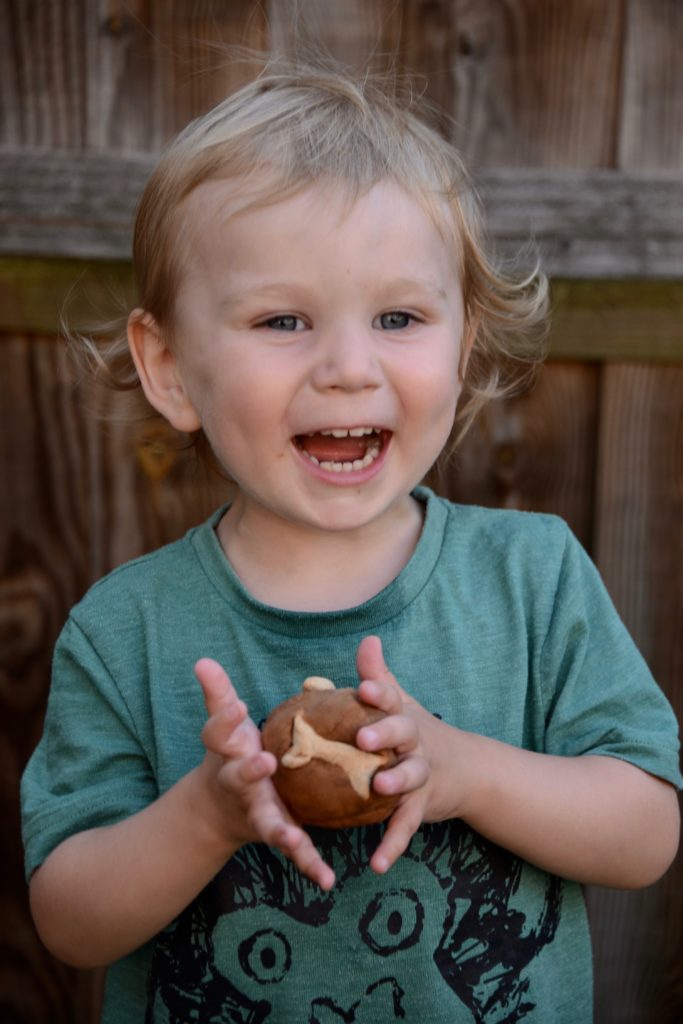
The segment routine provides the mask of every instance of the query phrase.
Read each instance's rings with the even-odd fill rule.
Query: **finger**
[[[388,715],[399,715],[403,709],[403,697],[402,692],[398,684],[385,681],[365,680],[360,685],[357,692],[362,701],[380,709]]]
[[[254,826],[263,841],[280,850],[285,856],[289,857],[301,872],[325,890],[331,889],[335,881],[334,872],[322,859],[308,834],[296,824],[285,819],[278,804],[274,801],[264,803],[253,810],[251,818]]]
[[[221,701],[227,698],[237,699],[237,695],[228,675],[218,662],[209,658],[202,658],[194,665],[194,673],[203,691],[207,713],[211,716],[217,709]]]
[[[395,811],[391,818],[381,841],[370,860],[370,866],[377,874],[383,874],[390,869],[407,848],[413,836],[421,824],[422,818],[422,802],[416,798],[405,802]]]
[[[276,770],[277,762],[274,756],[270,752],[261,751],[255,755],[226,761],[218,773],[219,782],[224,788],[239,794],[244,794],[261,781],[270,778]],[[274,802],[271,797],[269,802]]]
[[[246,729],[238,729],[247,719],[247,710],[244,702],[225,700],[206,722],[200,735],[204,744],[211,751],[225,757],[248,752]],[[239,748],[235,750],[234,737],[239,730],[242,734],[242,742]]]
[[[405,714],[388,714],[385,718],[361,728],[356,735],[356,744],[363,750],[370,751],[381,750],[389,748],[397,751],[402,754],[412,752],[417,748],[419,737],[419,732],[417,724],[413,718]]]
[[[410,793],[424,786],[430,777],[430,769],[427,761],[419,756],[408,757],[391,768],[377,772],[373,778],[372,788],[381,795],[393,795]]]
[[[291,855],[292,859],[300,871],[325,891],[331,890],[335,883],[335,874],[332,868],[325,863],[309,837],[306,833],[301,830],[301,840]]]
[[[361,681],[368,679],[391,683],[398,685],[395,678],[385,663],[381,641],[379,637],[371,635],[363,638],[358,647],[356,658],[356,663],[358,675]]]

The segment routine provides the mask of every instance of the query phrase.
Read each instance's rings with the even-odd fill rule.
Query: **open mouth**
[[[353,428],[334,428],[298,435],[294,439],[295,446],[315,465],[326,471],[345,473],[366,469],[376,461],[391,435],[390,431],[372,427],[355,427]]]

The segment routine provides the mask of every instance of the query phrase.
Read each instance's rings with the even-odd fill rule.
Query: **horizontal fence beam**
[[[683,363],[683,280],[601,280],[586,280],[556,279],[551,282],[552,296],[550,342],[550,358],[586,361],[628,361],[670,363]]]
[[[592,280],[552,279],[552,300],[550,358],[595,361],[683,362],[683,281],[613,280]],[[20,257],[0,257],[0,331],[6,336],[14,332],[54,335],[58,331],[63,317],[74,330],[84,330],[125,316],[136,301],[130,263]]]
[[[539,255],[541,267],[550,277],[582,279],[683,279],[683,179],[679,172],[628,173],[606,170],[576,171],[553,171],[541,169],[501,169],[483,174],[479,185],[490,235],[495,249],[505,256],[517,253],[530,242]]]
[[[683,181],[677,172],[627,173],[609,170],[559,170],[511,168],[485,171],[477,181],[484,204],[489,237],[495,250],[506,257],[533,243],[546,273],[554,277],[585,279],[663,278],[683,279]],[[0,254],[126,261],[130,254],[131,229],[136,202],[157,159],[156,155],[22,149],[0,151]]]

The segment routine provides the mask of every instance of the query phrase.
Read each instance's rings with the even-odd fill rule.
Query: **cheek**
[[[425,414],[438,418],[454,409],[462,389],[457,354],[450,348],[434,355],[433,359],[426,355],[413,367],[409,380],[412,391],[421,401]]]

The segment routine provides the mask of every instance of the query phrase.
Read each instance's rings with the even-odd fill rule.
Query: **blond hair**
[[[454,434],[457,443],[485,403],[519,388],[543,357],[548,283],[538,268],[524,276],[498,270],[486,255],[480,204],[457,149],[432,125],[433,112],[394,77],[388,82],[377,75],[355,76],[333,65],[291,63],[270,59],[255,79],[185,128],[163,154],[140,199],[134,232],[133,264],[140,306],[173,338],[174,299],[182,270],[180,227],[182,201],[203,182],[214,179],[237,179],[250,185],[243,199],[245,206],[273,203],[317,183],[339,186],[352,201],[381,181],[390,180],[418,200],[457,254],[467,326],[477,330],[464,381],[463,396]],[[123,336],[101,348],[86,340],[89,355],[109,382],[123,390],[138,389],[139,383]]]

